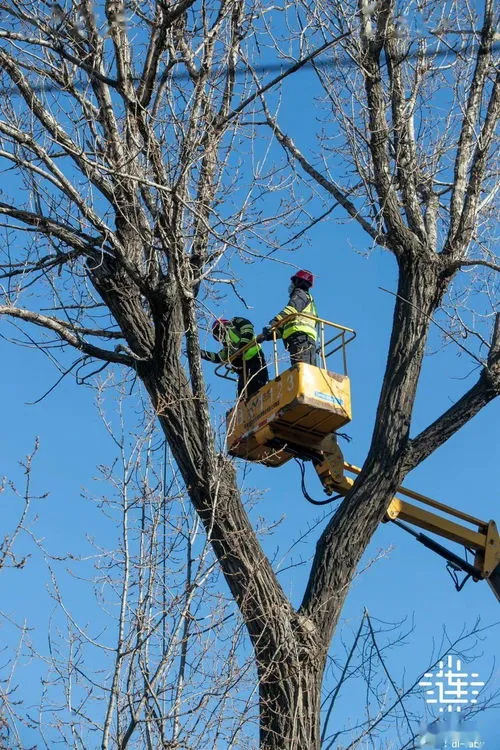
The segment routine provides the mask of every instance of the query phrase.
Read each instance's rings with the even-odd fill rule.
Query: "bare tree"
[[[440,642],[432,652],[427,668],[414,675],[403,674],[400,668],[405,659],[400,657],[409,646],[414,632],[414,622],[406,620],[396,623],[378,620],[365,610],[352,638],[343,643],[344,653],[342,658],[330,659],[326,672],[323,705],[325,719],[321,734],[322,746],[327,750],[351,750],[364,748],[376,750],[414,750],[422,727],[422,716],[427,714],[420,683],[425,673],[432,670],[449,655],[459,657],[463,664],[474,662],[481,647],[481,639],[488,627],[484,627],[478,619],[470,629],[464,629],[453,636],[444,628]],[[468,718],[475,713],[498,707],[499,690],[484,688],[477,706],[468,706],[463,716]],[[353,707],[352,695],[364,697]],[[332,720],[335,715],[344,715],[344,722]],[[342,701],[344,691],[350,699]]]
[[[39,447],[36,439],[32,452],[19,462],[23,476],[22,490],[17,481],[4,477],[0,478],[0,494],[3,528],[7,529],[0,543],[0,571],[3,585],[6,571],[17,577],[24,575],[26,567],[30,561],[31,554],[28,550],[33,532],[33,506],[47,495],[36,495],[33,491],[33,467]],[[2,592],[2,606],[0,610],[0,629],[2,633],[2,662],[0,670],[0,749],[23,747],[18,729],[20,708],[22,701],[22,693],[17,677],[17,668],[29,636],[29,627],[26,620],[18,622],[12,615],[7,596]],[[9,641],[14,647],[9,648]]]
[[[499,107],[499,88],[493,55],[495,28],[493,2],[486,0],[479,29],[472,10],[464,19],[462,4],[446,6],[446,23],[471,30],[470,38],[443,73],[437,56],[422,43],[414,51],[392,0],[358,4],[331,2],[293,7],[286,31],[298,30],[284,54],[297,60],[287,72],[316,61],[321,50],[334,49],[352,64],[352,77],[316,67],[341,129],[342,145],[333,152],[327,140],[322,143],[325,170],[305,155],[283,129],[265,96],[270,87],[290,80],[286,73],[261,83],[255,63],[261,41],[278,49],[280,41],[269,19],[280,18],[280,8],[229,0],[193,0],[128,7],[120,0],[97,5],[85,0],[72,7],[3,0],[0,57],[3,85],[0,155],[16,177],[0,205],[5,221],[2,314],[26,331],[26,323],[41,329],[40,338],[28,340],[53,356],[65,345],[79,350],[84,365],[93,360],[125,367],[144,384],[184,484],[248,630],[255,654],[260,702],[260,747],[265,748],[320,748],[320,691],[329,645],[359,560],[403,477],[455,433],[500,391],[500,325],[496,324],[489,352],[481,357],[481,377],[460,400],[421,433],[410,438],[410,424],[429,327],[455,275],[465,267],[498,272],[488,241],[494,187],[493,140]],[[320,536],[302,603],[296,610],[284,593],[250,523],[240,497],[233,462],[216,447],[200,362],[199,331],[207,316],[206,296],[216,268],[225,271],[232,254],[253,252],[248,241],[298,218],[290,160],[365,230],[370,239],[395,255],[399,276],[391,340],[371,446],[360,477]],[[440,128],[422,117],[437,82],[450,95]],[[444,48],[449,28],[434,26],[441,3],[419,3],[421,21]],[[263,122],[288,154],[285,164],[278,164],[254,138]],[[328,154],[332,169],[341,164],[343,175],[355,174],[354,183],[339,184],[329,173]],[[274,215],[262,214],[262,193],[273,196]],[[253,170],[246,170],[245,156],[251,149]],[[38,307],[27,304],[37,287]]]
[[[247,746],[256,719],[257,699],[253,697],[253,660],[239,647],[245,630],[232,599],[220,591],[219,570],[167,449],[159,440],[155,416],[147,410],[134,430],[122,411],[116,420],[105,415],[100,398],[99,410],[118,454],[110,466],[101,465],[97,479],[100,492],[94,497],[86,492],[88,502],[95,502],[107,521],[106,547],[89,532],[90,553],[78,556],[59,549],[52,552],[39,542],[51,581],[50,589],[55,608],[50,620],[49,649],[45,655],[34,642],[26,650],[43,676],[39,712],[30,711],[28,724],[37,738],[42,738],[48,748],[56,741],[73,748],[103,747],[137,748],[176,747],[204,748],[222,743],[236,747]],[[83,597],[87,618],[75,614],[75,601]],[[236,714],[230,707],[238,694],[242,709]],[[67,596],[72,584],[78,586],[76,598]]]
[[[101,545],[90,531],[91,552],[79,557],[59,546],[52,555],[44,541],[34,538],[34,559],[15,561],[16,570],[46,562],[55,607],[50,619],[46,654],[32,637],[37,627],[29,612],[11,659],[4,648],[0,698],[0,748],[26,750],[25,730],[30,730],[30,747],[58,742],[67,747],[169,748],[248,747],[255,735],[257,703],[253,660],[243,644],[244,626],[231,600],[219,590],[218,568],[171,460],[155,429],[155,416],[146,409],[135,429],[122,412],[123,399],[116,419],[105,414],[102,401],[110,380],[99,385],[99,412],[118,454],[110,466],[101,465],[96,480],[97,494],[86,493],[87,501],[96,503],[107,523],[106,543],[116,539],[116,548]],[[413,745],[423,712],[419,680],[448,654],[457,654],[465,664],[477,660],[479,640],[487,629],[479,621],[453,638],[445,631],[426,668],[411,676],[403,675],[404,654],[414,630],[414,623],[380,621],[365,611],[354,633],[342,627],[335,655],[328,658],[323,688],[322,707],[325,719],[320,738],[326,750],[383,747],[389,750],[408,750]],[[25,532],[27,512],[33,497],[32,456],[22,463],[27,483],[21,495],[25,509],[14,532]],[[39,672],[42,689],[40,702],[27,706],[23,686]],[[345,692],[366,696],[345,715]],[[476,712],[493,706],[498,694],[481,696]],[[83,619],[72,612],[77,599],[86,613]],[[66,592],[77,584],[70,602]]]

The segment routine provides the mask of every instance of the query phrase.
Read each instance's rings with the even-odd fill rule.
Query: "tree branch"
[[[102,193],[107,199],[113,202],[113,191],[111,186],[99,173],[97,169],[87,158],[82,149],[73,140],[36,95],[17,63],[13,58],[0,48],[0,65],[9,76],[25,101],[29,109],[40,123],[73,160],[83,173]]]
[[[73,250],[66,253],[58,253],[54,255],[45,256],[35,263],[26,262],[17,264],[0,264],[0,279],[9,278],[20,275],[25,276],[26,274],[41,270],[42,271],[47,271],[55,267],[63,265],[79,257],[82,253],[77,250]],[[4,268],[10,269],[6,272],[2,272]],[[30,231],[39,231],[36,229]]]
[[[147,107],[150,102],[153,91],[161,56],[166,46],[167,31],[179,17],[193,5],[195,0],[182,0],[172,7],[168,6],[161,2],[157,2],[157,6],[156,11],[158,20],[154,22],[154,29],[151,35],[149,46],[147,52],[143,70],[137,90],[137,98],[143,108]]]
[[[404,54],[401,42],[396,36],[392,17],[389,22],[385,44],[387,65],[390,79],[390,92],[395,145],[394,145],[396,166],[398,171],[399,182],[406,218],[409,226],[422,242],[426,242],[426,232],[418,198],[419,174],[415,139],[412,130],[411,124],[415,103],[413,96],[408,102],[403,77],[403,64]]]
[[[2,151],[1,155],[29,172],[36,173],[52,183],[76,205],[80,211],[94,226],[100,232],[108,235],[112,232],[76,188],[74,184],[62,172],[46,149],[41,146],[32,135],[27,134],[8,123],[0,122],[0,132],[7,136],[16,144],[27,149],[37,156],[46,166],[50,172],[45,171],[28,159],[22,159],[16,149],[11,153]]]
[[[39,38],[33,37],[27,37],[26,35],[10,31],[0,30],[0,39],[6,39],[10,41],[22,42],[24,44],[34,45],[51,50],[78,67],[80,69],[86,72],[89,77],[93,77],[105,84],[116,88],[118,84],[117,80],[108,77],[102,74],[93,67],[89,66],[79,57],[72,54],[60,43],[56,43]]]
[[[476,139],[468,183],[466,189],[462,210],[455,235],[450,235],[446,247],[446,251],[455,256],[462,253],[470,242],[477,224],[477,215],[479,202],[490,150],[494,139],[500,114],[500,70],[496,76],[483,125]]]
[[[478,119],[481,109],[481,105],[484,87],[488,76],[495,33],[494,4],[492,0],[488,0],[485,4],[484,20],[481,35],[481,42],[478,50],[475,69],[469,90],[469,95],[465,111],[456,154],[454,173],[454,184],[450,207],[450,216],[451,220],[449,237],[453,238],[457,232],[462,214],[466,192],[466,185],[470,159],[477,140]]]
[[[415,233],[406,227],[401,216],[399,200],[389,158],[389,129],[386,117],[386,97],[383,84],[380,56],[385,41],[390,32],[391,16],[393,9],[393,0],[384,0],[378,12],[377,32],[374,39],[369,38],[363,29],[362,36],[364,51],[362,63],[368,107],[370,138],[370,151],[373,164],[375,185],[382,213],[388,233],[392,237],[391,248],[397,255],[421,249],[422,243]]]
[[[350,30],[328,41],[312,52],[299,60],[277,76],[264,86],[258,88],[253,94],[248,97],[237,107],[230,112],[225,119],[225,122],[228,122],[241,113],[251,102],[260,97],[267,91],[275,86],[289,76],[307,65],[321,54],[334,45],[352,34]]]
[[[428,427],[408,443],[403,464],[405,474],[414,468],[444,443],[461,428],[487,404],[500,394],[500,313],[497,312],[491,346],[486,366],[482,371],[478,381],[451,407]]]
[[[275,136],[286,152],[292,156],[301,166],[305,172],[309,175],[322,187],[335,198],[339,205],[343,207],[351,217],[355,219],[368,234],[381,246],[386,247],[385,237],[359,213],[353,202],[347,198],[346,193],[339,188],[336,184],[329,180],[323,175],[308,161],[297,147],[291,138],[284,133],[278,125],[276,120],[272,117],[263,101],[266,119]]]
[[[486,267],[496,272],[500,272],[500,265],[491,261],[486,260],[482,259],[461,259],[457,260],[450,264],[450,268],[454,271],[459,269],[463,267],[482,266]]]
[[[70,226],[33,212],[19,209],[12,205],[0,202],[0,214],[10,216],[36,228],[40,233],[56,237],[82,254],[89,255],[99,262],[99,255],[104,243],[102,237],[93,237]]]
[[[106,350],[88,343],[81,339],[79,334],[64,321],[35,312],[7,305],[0,305],[0,315],[5,315],[23,320],[54,332],[64,341],[87,355],[107,362],[121,364],[134,368],[135,362],[132,357],[114,351]],[[93,335],[98,335],[94,333],[89,332]]]

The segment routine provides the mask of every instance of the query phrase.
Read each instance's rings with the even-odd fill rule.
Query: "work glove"
[[[268,341],[273,339],[273,332],[272,332],[270,327],[269,326],[265,326],[262,331],[261,336],[264,341]]]

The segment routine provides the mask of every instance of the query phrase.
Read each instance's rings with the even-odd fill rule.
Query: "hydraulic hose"
[[[295,460],[299,466],[301,473],[301,488],[304,498],[310,503],[314,505],[319,506],[326,505],[331,503],[343,496],[342,494],[337,494],[330,497],[322,501],[316,500],[311,497],[307,491],[305,484],[305,466],[304,462],[295,457]]]

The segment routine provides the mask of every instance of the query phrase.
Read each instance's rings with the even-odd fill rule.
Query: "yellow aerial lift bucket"
[[[346,346],[356,335],[353,330],[302,313],[301,317],[311,317],[319,330],[319,344],[317,351],[320,367],[299,363],[279,374],[276,330],[273,335],[275,377],[248,400],[242,398],[227,414],[227,441],[229,453],[249,461],[259,462],[266,466],[280,466],[294,457],[311,458],[316,472],[327,494],[339,493],[325,501],[315,501],[303,490],[308,501],[320,506],[347,494],[355,482],[343,472],[359,474],[361,469],[345,462],[334,433],[352,419],[350,385],[347,373]],[[468,579],[487,581],[500,602],[500,537],[494,520],[486,522],[400,486],[397,492],[424,504],[423,508],[394,496],[388,507],[383,521],[391,521],[410,533],[421,543],[445,559],[458,591]],[[473,561],[463,558],[426,535],[414,531],[408,523],[460,544],[476,554]],[[327,369],[327,358],[339,351],[343,359],[343,375]],[[221,377],[231,378],[229,365],[219,365],[216,371]],[[325,342],[324,326],[336,329],[333,338]],[[462,582],[458,581],[457,570],[467,574]],[[467,522],[477,528],[471,529],[453,519]],[[429,506],[452,519],[428,510],[425,506]],[[239,357],[255,341],[234,355]]]
[[[276,330],[273,335],[275,377],[248,400],[241,399],[227,414],[227,445],[230,454],[251,461],[259,462],[267,466],[280,466],[295,456],[317,455],[325,438],[352,420],[350,385],[347,370],[345,347],[355,336],[354,330],[311,316],[305,316],[314,320],[319,330],[319,343],[317,351],[320,367],[304,363],[299,363],[279,373]],[[327,359],[337,352],[343,356],[343,375],[327,370]],[[334,328],[334,336],[325,342],[325,327]]]
[[[259,461],[268,466],[280,466],[298,453],[296,449],[320,450],[323,439],[350,421],[352,417],[349,378],[305,363],[299,363],[277,376],[248,401],[240,401],[227,415],[227,441],[229,454],[253,461]],[[286,451],[286,446],[295,449]]]

